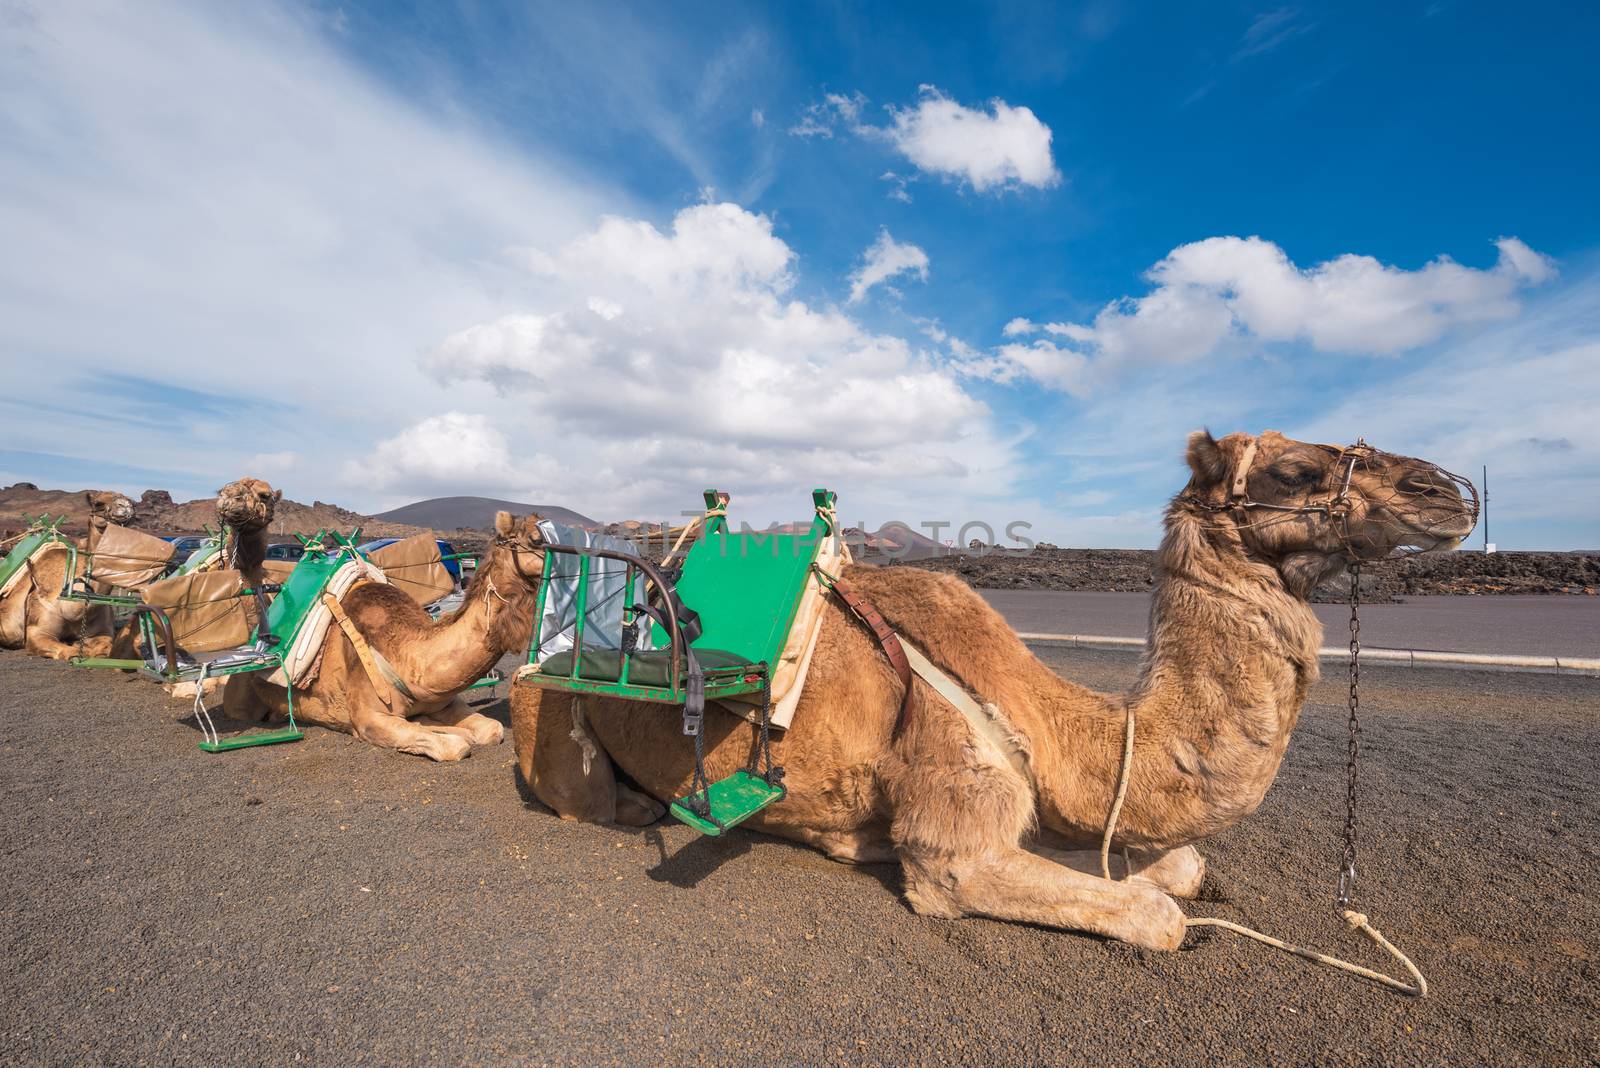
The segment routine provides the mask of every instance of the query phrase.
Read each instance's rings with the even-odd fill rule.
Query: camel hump
[[[889,623],[906,638],[924,647],[960,647],[960,643],[1000,634],[1018,643],[1009,625],[979,594],[955,576],[908,566],[887,567],[855,564],[845,570],[849,584],[874,604]]]

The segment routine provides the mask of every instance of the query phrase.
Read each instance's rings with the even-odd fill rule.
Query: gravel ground
[[[1368,732],[1360,905],[1430,974],[1435,996],[1419,1003],[1222,933],[1192,940],[1187,951],[1165,955],[1025,925],[917,918],[900,901],[893,867],[847,868],[800,847],[742,832],[714,841],[671,823],[637,832],[561,823],[522,794],[508,744],[455,766],[430,764],[313,728],[299,744],[205,756],[191,723],[149,683],[0,652],[0,951],[0,1061],[29,1063],[540,1062],[569,1064],[714,1062],[1077,1063],[1592,1063],[1600,1053],[1600,944],[1597,680],[1567,677],[1369,669],[1364,693]],[[1190,914],[1231,917],[1373,964],[1377,952],[1343,934],[1328,909],[1342,792],[1343,684],[1335,671],[1315,692],[1280,778],[1259,813],[1206,847],[1214,877]],[[1135,663],[1125,654],[1046,650],[1058,669],[1094,686],[1125,686]]]

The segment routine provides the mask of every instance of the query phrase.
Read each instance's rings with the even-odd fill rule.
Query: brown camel
[[[474,746],[500,743],[504,732],[500,722],[469,710],[459,695],[488,672],[507,651],[527,645],[543,561],[536,516],[517,521],[503,511],[497,515],[495,538],[456,611],[436,622],[404,592],[385,583],[363,582],[351,588],[341,606],[365,641],[392,667],[410,693],[403,693],[369,676],[353,643],[338,626],[329,626],[315,679],[293,694],[296,720],[353,734],[371,743],[448,762],[468,756]],[[287,714],[286,692],[257,673],[230,676],[224,692],[224,710],[230,718],[253,721]]]
[[[203,565],[203,569],[238,569],[246,586],[254,587],[269,581],[264,565],[269,529],[282,493],[263,480],[245,477],[225,485],[217,493],[216,510],[222,533],[222,543],[217,553]],[[111,655],[121,658],[133,658],[143,655],[141,634],[137,620],[129,620],[115,636],[111,646]],[[243,607],[250,625],[255,626],[259,608],[254,598],[245,598]]]
[[[895,732],[904,690],[870,633],[836,604],[829,610],[792,728],[774,742],[774,762],[786,768],[787,799],[761,812],[747,826],[807,843],[843,861],[900,861],[907,900],[918,913],[944,917],[976,915],[1089,931],[1150,948],[1175,949],[1184,937],[1184,916],[1172,898],[1196,894],[1205,866],[1193,845],[1256,810],[1277,771],[1318,665],[1321,628],[1305,599],[1320,580],[1398,549],[1453,546],[1473,528],[1475,512],[1448,477],[1429,464],[1354,447],[1350,450],[1302,443],[1269,431],[1257,438],[1194,433],[1187,446],[1191,480],[1168,508],[1152,608],[1149,646],[1137,684],[1127,695],[1100,694],[1054,676],[980,597],[953,577],[907,568],[850,567],[843,576],[911,643],[976,697],[999,730],[979,731],[920,678],[913,680],[904,727]],[[607,699],[582,700],[520,684],[513,687],[511,714],[520,769],[536,796],[564,818],[643,825],[663,813],[657,801],[685,794],[691,784],[691,748],[673,708]],[[756,732],[745,720],[712,710],[705,719],[708,775],[715,781],[750,762]],[[1118,856],[1110,882],[1098,877],[1100,839],[1119,777],[1128,706],[1138,717],[1129,786],[1113,841]],[[618,784],[613,762],[651,797]]]
[[[28,573],[0,602],[0,648],[24,648],[30,654],[64,660],[80,655],[107,656],[111,648],[112,617],[110,607],[59,599],[66,585],[70,554],[64,546],[53,545],[34,557],[28,565]],[[83,575],[109,522],[124,523],[134,514],[132,501],[121,493],[87,491],[84,498],[89,510],[88,531],[74,569],[74,577]],[[104,594],[111,591],[105,583],[90,582],[94,592]]]
[[[282,490],[275,490],[265,481],[248,477],[231,482],[217,492],[217,516],[224,529],[223,540],[217,566],[240,570],[247,586],[257,586],[267,580],[263,565],[267,547],[268,531],[282,494]]]

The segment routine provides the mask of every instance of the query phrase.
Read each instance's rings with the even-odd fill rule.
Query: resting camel
[[[0,603],[0,648],[24,648],[30,654],[64,660],[80,655],[106,656],[111,650],[112,613],[107,606],[58,599],[66,584],[69,553],[62,545],[47,548],[28,563],[29,572]],[[133,516],[133,504],[127,496],[109,491],[87,491],[84,498],[89,510],[88,532],[80,548],[74,576],[83,574],[109,522],[123,523]],[[110,588],[103,583],[90,582],[95,593],[110,593]]]
[[[899,861],[907,900],[917,913],[941,917],[982,916],[1092,932],[1148,948],[1175,949],[1185,936],[1184,916],[1173,899],[1197,893],[1205,865],[1193,845],[1254,812],[1274,779],[1317,669],[1321,628],[1306,599],[1319,581],[1399,549],[1453,546],[1473,528],[1475,512],[1448,477],[1430,464],[1374,452],[1302,443],[1272,432],[1215,439],[1202,430],[1188,439],[1189,484],[1168,506],[1151,613],[1150,642],[1137,683],[1128,694],[1101,694],[1054,676],[979,596],[953,577],[907,568],[849,567],[843,580],[875,604],[895,630],[985,704],[1021,769],[920,678],[914,678],[901,730],[902,685],[869,631],[836,604],[829,609],[792,727],[773,743],[773,761],[786,769],[787,799],[762,811],[745,826],[812,845],[845,862]],[[585,699],[576,717],[571,696],[514,685],[510,714],[521,771],[536,796],[563,818],[643,826],[662,815],[660,803],[690,789],[693,753],[673,709],[610,699]],[[705,718],[707,775],[714,781],[749,763],[757,732],[744,720],[712,708]],[[1131,704],[1138,722],[1127,795],[1115,830],[1113,880],[1100,879],[1098,848],[1120,773],[1126,716]],[[618,767],[650,796],[617,783]]]
[[[410,693],[403,694],[369,676],[353,643],[338,626],[329,626],[315,680],[294,693],[295,719],[355,735],[371,743],[445,762],[468,757],[473,747],[501,742],[504,732],[500,722],[470,710],[459,695],[485,675],[508,650],[525,647],[530,636],[543,559],[537,516],[515,521],[508,512],[497,514],[495,538],[456,611],[436,622],[406,593],[385,583],[359,582],[342,598],[342,608],[366,642],[392,667]],[[261,673],[231,675],[224,691],[224,711],[231,718],[250,722],[287,714],[285,689],[267,682]]]
[[[248,477],[231,482],[217,492],[217,516],[223,528],[223,542],[218,556],[221,566],[239,569],[247,586],[256,586],[267,581],[263,565],[266,555],[268,531],[283,493],[262,480]]]
[[[216,511],[222,534],[222,543],[217,554],[206,563],[205,568],[232,568],[240,571],[246,586],[254,587],[269,581],[264,568],[269,529],[282,493],[263,480],[247,477],[228,483],[217,492]],[[141,644],[137,620],[130,620],[116,636],[113,643],[114,655],[128,657],[136,655]],[[246,614],[253,626],[258,607],[252,598],[244,601]]]

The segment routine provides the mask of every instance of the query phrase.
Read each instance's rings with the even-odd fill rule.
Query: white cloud
[[[833,137],[836,129],[889,144],[922,172],[963,183],[982,193],[1023,187],[1050,188],[1062,179],[1051,152],[1052,130],[1026,106],[1013,106],[996,97],[985,107],[965,107],[932,85],[923,85],[917,103],[904,108],[890,107],[891,123],[880,126],[861,121],[867,99],[858,92],[849,96],[831,93],[808,107],[790,133],[804,138]],[[881,177],[892,184],[889,196],[908,203],[907,178],[890,171]]]
[[[764,127],[766,123],[766,118],[763,110],[760,107],[752,109],[750,117],[752,124],[755,128],[760,129]]]
[[[896,149],[921,170],[968,183],[978,192],[1022,186],[1047,189],[1061,180],[1051,153],[1052,132],[1027,106],[1012,106],[997,98],[991,101],[988,111],[963,106],[932,86],[923,86],[921,100],[911,108],[893,110],[893,125],[885,133]]]
[[[850,303],[859,303],[871,288],[901,274],[912,274],[924,281],[928,278],[929,259],[924,250],[917,245],[897,243],[886,228],[881,230],[875,242],[864,252],[862,265],[851,275]]]
[[[666,232],[644,221],[614,217],[555,251],[527,257],[555,289],[533,307],[454,332],[424,356],[424,368],[441,382],[483,381],[493,386],[543,445],[564,456],[577,454],[592,477],[573,490],[614,516],[625,508],[670,509],[686,500],[686,483],[733,484],[745,495],[777,494],[779,514],[791,513],[806,485],[844,481],[875,504],[937,500],[941,488],[962,487],[981,495],[1003,490],[1012,476],[1010,446],[994,433],[987,408],[966,392],[957,373],[898,337],[872,333],[836,309],[816,309],[790,296],[795,280],[795,253],[772,232],[771,220],[728,203],[683,208]],[[623,309],[610,319],[591,311],[595,299]],[[879,241],[903,261],[907,247]]]
[[[1359,434],[1381,448],[1431,459],[1479,483],[1481,466],[1488,465],[1492,498],[1491,536],[1505,548],[1600,549],[1600,423],[1594,416],[1595,398],[1600,396],[1600,275],[1592,274],[1538,299],[1516,320],[1494,326],[1468,340],[1442,347],[1441,352],[1394,377],[1359,384],[1335,397],[1322,413],[1284,431],[1312,440],[1345,441]]]
[[[498,489],[521,479],[512,463],[506,437],[483,416],[453,411],[423,419],[378,443],[369,459],[347,462],[346,476],[350,481],[365,480],[380,489],[402,488],[408,491],[459,494],[474,489]]]
[[[863,94],[857,92],[851,95],[832,93],[825,94],[823,100],[807,106],[798,123],[788,130],[791,135],[808,139],[816,137],[832,139],[836,127],[842,125],[850,132],[861,133],[865,130],[860,124],[860,114],[868,99]]]
[[[1321,352],[1387,356],[1436,341],[1452,329],[1512,317],[1520,308],[1517,291],[1555,277],[1554,263],[1514,237],[1498,239],[1499,261],[1489,269],[1467,268],[1443,256],[1415,271],[1388,266],[1371,257],[1347,254],[1309,268],[1298,268],[1277,245],[1259,238],[1215,237],[1176,248],[1145,275],[1156,287],[1142,297],[1126,297],[1105,305],[1090,324],[1048,323],[1040,327],[1020,317],[1005,325],[1004,336],[1015,337],[1042,330],[1061,341],[1041,339],[1030,346],[1004,345],[999,353],[1043,384],[1081,394],[1125,366],[1190,363],[1211,354],[1232,337],[1271,343],[1300,341]]]
[[[138,463],[174,473],[169,488],[214,489],[217,479],[238,477],[253,457],[291,442],[306,456],[341,452],[393,430],[392,412],[428,413],[438,387],[414,368],[413,353],[451,328],[508,311],[509,285],[526,280],[499,256],[504,246],[561,242],[599,216],[599,205],[628,206],[601,178],[578,178],[556,162],[512,153],[467,127],[417,109],[347,62],[325,39],[314,15],[269,4],[222,8],[148,0],[134,5],[6,4],[0,22],[0,358],[53,368],[27,408],[0,414],[9,435],[55,441],[63,407],[80,408],[82,388],[116,374],[142,375],[151,389],[184,386],[239,399],[227,418],[197,428],[190,403],[174,393],[167,418],[138,433]],[[75,419],[69,448],[85,458],[127,455],[129,436],[116,419]],[[295,496],[334,495],[339,465],[301,464],[289,489]]]

